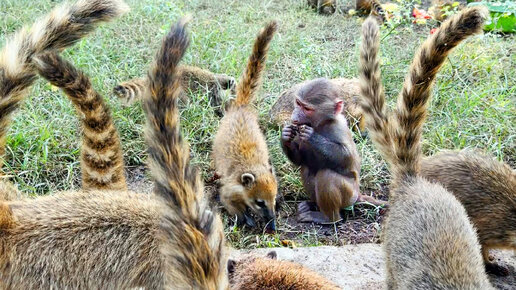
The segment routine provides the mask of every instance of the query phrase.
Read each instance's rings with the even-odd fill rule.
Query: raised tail
[[[143,78],[137,78],[121,83],[115,87],[114,86],[113,92],[119,99],[123,101],[124,105],[128,106],[142,99],[145,94],[145,90],[147,89],[148,85],[147,79]]]
[[[403,88],[397,102],[397,106],[392,118],[387,117],[384,108],[384,97],[381,87],[377,56],[378,30],[376,23],[372,20],[364,22],[364,40],[362,45],[360,70],[361,80],[361,90],[365,100],[362,104],[363,109],[367,119],[369,129],[372,133],[373,141],[391,166],[392,171],[395,179],[418,174],[420,165],[421,154],[421,142],[422,126],[426,118],[431,89],[437,73],[451,50],[463,40],[472,35],[480,32],[487,14],[485,8],[476,7],[466,9],[444,22],[436,33],[429,37],[421,46],[415,56],[405,80]]]
[[[255,40],[252,53],[248,61],[247,66],[236,88],[237,94],[234,105],[239,106],[246,106],[253,100],[260,85],[270,42],[272,39],[277,29],[277,23],[273,20],[264,27],[260,32]]]
[[[34,63],[40,75],[47,79],[52,84],[62,89],[73,103],[82,119],[83,134],[81,153],[82,188],[86,189],[115,190],[123,190],[127,189],[124,171],[123,155],[118,132],[113,123],[110,111],[100,94],[94,90],[88,77],[78,70],[70,63],[64,60],[55,52],[44,53],[34,58]]]
[[[4,157],[6,136],[12,113],[17,109],[26,93],[27,88],[31,86],[35,78],[34,69],[31,62],[34,55],[49,50],[61,50],[73,44],[92,31],[101,22],[111,20],[129,9],[122,0],[80,0],[74,4],[64,4],[53,9],[48,15],[37,21],[29,28],[22,29],[7,41],[0,53],[0,158]],[[0,159],[0,166],[4,163]]]
[[[378,0],[370,0],[371,2],[371,13],[377,15],[380,20],[382,23],[385,22],[386,18],[386,13],[385,11]]]

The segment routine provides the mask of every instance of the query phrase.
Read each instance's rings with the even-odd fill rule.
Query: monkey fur
[[[0,289],[60,288],[108,288],[112,289],[144,287],[149,289],[164,288],[227,289],[226,258],[221,218],[208,207],[204,197],[202,184],[196,171],[190,167],[188,147],[182,140],[178,126],[177,98],[179,94],[179,81],[174,71],[188,44],[183,21],[173,27],[157,57],[156,64],[149,74],[151,93],[146,99],[147,129],[151,174],[155,181],[155,194],[149,196],[123,190],[93,189],[76,192],[69,192],[29,199],[0,202]],[[128,8],[124,2],[116,0],[89,0],[61,6],[34,24],[32,30],[23,30],[8,42],[0,54],[0,115],[1,151],[5,150],[5,133],[8,129],[9,119],[35,78],[32,57],[36,57],[40,71],[46,73],[55,64],[52,76],[57,81],[71,73],[58,70],[74,68],[51,55],[37,56],[51,50],[65,48],[92,30],[97,23],[116,17]],[[98,98],[93,98],[87,106],[102,108]],[[88,94],[82,96],[79,88],[77,97],[88,98],[95,93],[88,90]],[[74,87],[66,86],[65,91]]]
[[[214,139],[212,155],[216,172],[220,178],[219,196],[222,203],[229,214],[237,216],[237,221],[240,225],[244,223],[252,227],[256,223],[246,210],[250,209],[268,221],[267,227],[271,230],[275,230],[275,206],[277,191],[277,182],[274,171],[269,159],[268,150],[265,138],[259,127],[257,114],[251,106],[251,102],[255,97],[261,81],[269,45],[277,29],[277,22],[270,22],[257,36],[246,68],[237,86],[237,93],[236,98],[230,105],[229,109],[221,120],[219,129]]]
[[[337,8],[337,0],[308,0],[307,3],[310,8],[315,9],[316,9],[319,14],[328,15],[333,14],[336,12]]]
[[[228,260],[228,268],[230,289],[235,290],[283,289],[302,290],[314,289],[329,290],[341,289],[330,281],[313,271],[299,264],[287,261],[278,261],[276,251],[271,251],[264,257],[260,257],[250,254],[238,260]]]
[[[362,113],[359,104],[360,92],[358,79],[337,78],[328,80],[332,84],[331,88],[338,90],[337,93],[344,102],[343,109],[343,114],[347,119],[349,124],[353,124],[352,128],[358,132],[363,133],[365,128],[365,121],[362,117]],[[279,126],[282,126],[290,122],[291,116],[294,109],[296,96],[300,90],[304,89],[307,86],[309,86],[318,81],[318,79],[301,82],[282,92],[272,107],[269,112],[269,117],[271,122]]]
[[[452,49],[469,36],[481,32],[487,12],[484,8],[476,7],[465,10],[461,13],[450,18],[432,35],[420,47],[410,67],[395,109],[392,113],[387,112],[385,105],[385,97],[381,83],[378,58],[379,36],[378,26],[373,18],[369,17],[363,25],[362,31],[363,37],[360,55],[360,77],[363,100],[362,106],[367,123],[368,131],[376,147],[384,157],[389,165],[393,175],[390,198],[390,210],[385,222],[383,237],[383,245],[386,261],[388,289],[493,289],[489,282],[483,266],[479,243],[474,228],[469,219],[463,206],[452,194],[439,184],[428,181],[420,176],[422,126],[426,116],[431,90],[436,74]]]
[[[201,68],[187,65],[182,65],[178,67],[178,72],[181,77],[181,86],[183,90],[195,92],[208,92],[208,94],[211,106],[217,108],[218,111],[223,102],[222,95],[222,90],[231,90],[231,93],[234,94],[235,86],[235,78],[222,74],[217,74]],[[142,99],[146,88],[147,88],[147,80],[144,78],[136,78],[131,80],[121,83],[113,89],[113,93],[126,105],[130,105]],[[186,101],[186,94],[182,93],[180,97],[182,101]],[[217,114],[222,115],[222,110]]]
[[[503,248],[516,250],[516,172],[510,166],[480,152],[468,150],[460,151],[444,151],[432,156],[422,159],[421,175],[431,181],[440,183],[462,203],[471,221],[476,228],[486,268],[489,273],[500,275],[507,275],[509,270],[492,262],[489,258],[489,249]]]

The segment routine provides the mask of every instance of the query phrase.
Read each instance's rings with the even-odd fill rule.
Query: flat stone
[[[251,253],[263,255],[272,250],[276,251],[278,255],[278,259],[291,261],[299,263],[319,273],[330,280],[334,282],[344,289],[385,289],[385,265],[381,245],[377,244],[360,244],[356,245],[348,245],[341,247],[335,247],[327,246],[303,248],[266,248],[250,250],[233,250],[231,256],[236,259],[242,254]],[[516,256],[514,252],[510,251],[491,251],[495,258],[496,262],[509,267],[510,273],[508,277],[490,277],[493,285],[500,289],[516,289]]]

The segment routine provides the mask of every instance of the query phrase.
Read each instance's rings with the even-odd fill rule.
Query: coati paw
[[[508,276],[509,274],[509,270],[507,267],[503,266],[497,264],[492,262],[487,262],[489,263],[485,263],[485,268],[487,273],[496,276]]]

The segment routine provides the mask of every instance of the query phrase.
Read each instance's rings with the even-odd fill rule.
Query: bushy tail
[[[485,8],[475,7],[466,9],[444,22],[439,29],[423,43],[414,58],[406,78],[391,121],[387,119],[384,112],[384,98],[380,84],[378,62],[376,56],[378,48],[364,47],[371,46],[371,41],[364,41],[361,53],[361,91],[366,101],[362,105],[368,120],[368,125],[372,133],[374,142],[390,164],[395,179],[418,174],[421,156],[421,142],[422,126],[426,118],[431,89],[437,73],[451,50],[463,40],[472,35],[480,32],[487,15]],[[378,41],[377,26],[375,36],[370,33],[374,28],[367,29],[377,25],[372,21],[368,20],[364,25],[364,39],[373,38],[376,44]],[[367,56],[366,52],[374,55],[374,57]]]
[[[385,17],[386,13],[385,11],[378,0],[370,0],[371,2],[371,13],[377,15],[381,22],[385,22],[386,18]]]
[[[247,66],[237,86],[237,96],[234,105],[239,106],[246,106],[253,100],[260,85],[270,42],[272,39],[277,29],[277,23],[273,20],[264,27],[260,32],[255,40],[252,53],[248,61]]]
[[[78,70],[70,63],[64,60],[55,52],[50,52],[35,56],[34,63],[40,75],[47,79],[52,84],[62,89],[73,103],[82,119],[83,135],[81,153],[82,189],[123,190],[127,189],[124,171],[123,155],[118,132],[113,123],[110,111],[100,94],[93,89],[88,77]]]
[[[145,94],[145,90],[147,89],[148,85],[147,79],[143,78],[137,78],[121,83],[115,87],[114,86],[113,93],[121,100],[122,100],[125,105],[130,105],[142,99]]]
[[[48,15],[37,21],[31,27],[20,30],[11,38],[7,40],[6,44],[0,52],[0,159],[4,156],[6,134],[12,113],[17,109],[26,93],[27,88],[31,86],[35,78],[34,69],[31,62],[34,55],[50,50],[61,50],[73,44],[92,31],[101,22],[111,20],[128,10],[127,5],[121,0],[80,0],[74,4],[64,4],[52,10]]]

